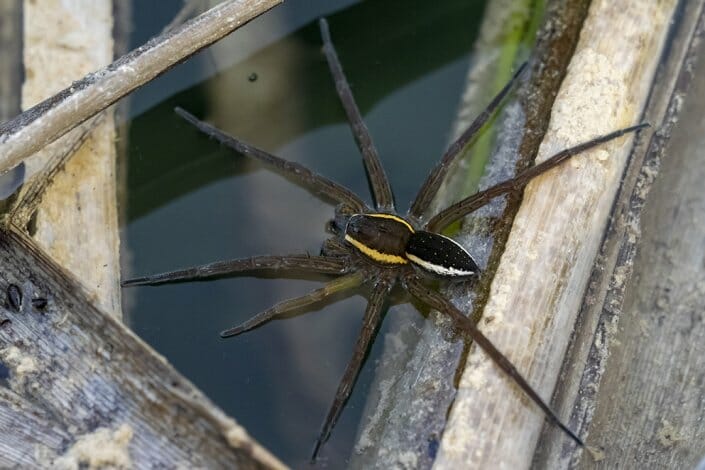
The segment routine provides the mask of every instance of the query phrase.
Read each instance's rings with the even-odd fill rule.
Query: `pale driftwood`
[[[693,83],[688,93],[677,94],[671,104],[674,110],[682,108],[670,139],[667,146],[656,140],[653,149],[660,150],[661,169],[642,215],[642,242],[634,262],[634,275],[625,292],[625,302],[618,329],[614,334],[607,369],[597,400],[597,407],[590,432],[604,449],[604,468],[624,468],[635,464],[643,468],[694,468],[705,455],[704,389],[705,377],[705,242],[705,195],[702,184],[705,174],[703,112],[705,108],[705,83],[702,79],[705,68],[705,49],[702,44],[705,34],[704,18],[701,13],[695,57],[690,70],[683,69]],[[590,463],[583,459],[580,466],[587,469]],[[652,177],[647,167],[645,178]]]
[[[119,322],[95,307],[84,289],[60,267],[36,249],[32,241],[17,233],[3,230],[0,234],[0,259],[3,266],[0,283],[4,295],[12,284],[19,288],[22,298],[17,309],[8,299],[0,308],[0,433],[0,467],[48,467],[63,465],[71,468],[87,465],[91,468],[119,467],[150,468],[165,466],[189,468],[285,468],[282,464],[247,436],[246,432],[214,406],[193,386]],[[35,301],[41,298],[48,300],[44,308]]]
[[[441,315],[434,315],[432,321],[423,322],[416,311],[403,312],[395,311],[391,320],[398,324],[391,329],[396,333],[385,338],[385,356],[377,368],[376,381],[373,385],[352,464],[356,468],[413,466],[426,469],[432,465],[448,416],[448,410],[455,396],[455,374],[466,343],[450,334],[450,326]],[[497,151],[492,155],[485,175],[480,183],[483,188],[511,177],[516,173],[515,167],[525,165],[537,149],[548,122],[548,115],[577,39],[587,8],[587,2],[570,0],[550,3],[534,60],[539,66],[533,68],[528,83],[521,85],[517,91],[520,100],[512,100],[499,120],[501,128]],[[499,199],[468,217],[463,233],[456,238],[464,243],[485,269],[478,283],[471,285],[466,283],[449,290],[446,294],[456,297],[466,311],[471,312],[474,305],[481,305],[511,223],[511,217],[517,210],[517,198],[515,194],[506,205]],[[502,3],[489,6],[493,16],[485,20],[474,60],[480,70],[470,72],[472,84],[464,105],[478,108],[487,104],[488,91],[471,91],[477,77],[483,74],[483,67],[493,68],[482,55],[484,47],[496,51],[495,41],[505,33],[502,28],[516,27],[517,16]],[[466,182],[454,183],[437,202],[437,206],[445,206],[460,198],[457,188],[466,186]],[[467,425],[480,433],[487,424],[474,422]],[[461,117],[474,113],[460,110]],[[485,75],[485,87],[491,79]],[[524,21],[528,24],[532,19],[525,16]],[[415,330],[421,330],[420,338]]]
[[[584,155],[539,178],[527,188],[490,291],[490,296],[484,310],[481,328],[489,337],[525,375],[541,395],[548,398],[554,389],[582,299],[631,147],[631,138],[625,138]],[[539,161],[563,148],[639,121],[650,90],[654,72],[664,46],[676,1],[634,5],[633,1],[592,1],[576,51],[553,108],[549,128],[539,151]],[[544,420],[543,416],[479,350],[473,348],[470,352],[436,462],[437,468],[458,468],[470,464],[479,468],[526,468],[530,465]],[[553,434],[554,438],[566,441],[565,435]]]
[[[704,337],[705,331],[702,314],[705,309],[705,270],[702,236],[705,231],[705,201],[702,190],[703,164],[702,114],[705,94],[701,78],[705,67],[705,1],[686,1],[649,103],[648,116],[660,131],[650,140],[642,142],[630,163],[608,232],[583,305],[581,327],[577,330],[567,362],[585,367],[564,367],[564,386],[556,399],[564,409],[574,409],[571,420],[578,429],[589,430],[589,441],[600,448],[600,468],[693,468],[705,453],[705,428],[702,421]],[[554,439],[548,438],[543,450],[534,461],[538,468],[564,468],[571,464],[571,456],[563,454]],[[583,468],[596,468],[593,460],[584,454],[571,465]]]
[[[279,461],[247,436],[246,432],[211,403],[153,351],[106,313],[106,306],[45,255],[17,226],[50,231],[55,238],[59,224],[95,238],[95,227],[66,224],[65,207],[59,202],[67,193],[73,201],[77,192],[93,200],[92,187],[83,192],[77,186],[98,186],[108,200],[114,198],[111,161],[98,178],[84,167],[94,164],[74,159],[66,164],[67,157],[86,140],[87,133],[110,118],[103,112],[40,152],[53,159],[33,179],[0,231],[0,257],[4,269],[0,277],[0,291],[4,299],[0,308],[0,436],[0,467],[120,468],[167,466],[222,468],[285,468]],[[63,68],[81,73],[83,67],[97,67],[79,53],[81,43],[88,42],[95,54],[96,31],[89,41],[73,38],[75,15],[88,14],[78,22],[97,27],[96,8],[107,7],[106,1],[83,4],[85,11],[61,12],[58,22],[71,29],[60,34],[63,48],[48,54],[48,47],[33,48],[35,41],[48,41],[51,28],[43,27],[41,37],[32,37],[32,28],[48,21],[34,16],[39,10],[43,14],[60,13],[39,1],[27,6],[26,25],[29,75],[46,85],[60,74],[42,57],[70,54],[59,59]],[[24,114],[2,127],[18,139],[50,135],[55,124],[69,129],[77,124],[59,111],[70,101],[77,107],[86,93],[106,84],[88,78],[82,85],[48,100],[53,106],[34,108],[40,112]],[[211,23],[227,29],[234,23],[247,21],[264,2],[242,2],[246,15],[211,19]],[[203,46],[203,34],[192,37],[182,36],[151,44],[163,53],[177,43],[192,51],[198,48],[184,46],[190,39]],[[131,59],[157,73],[165,63],[148,56],[153,48],[128,55],[127,64]],[[97,154],[109,153],[113,146],[112,123],[104,132]],[[62,250],[70,257],[86,257],[85,242]],[[67,172],[76,175],[76,182],[60,181],[66,176],[59,174],[65,163]],[[123,79],[130,86],[140,83],[144,76]],[[57,215],[44,224],[42,210]],[[93,115],[107,103],[94,101]],[[96,280],[90,273],[80,272],[81,280]],[[91,59],[104,60],[106,55],[94,54]],[[81,210],[85,212],[90,204],[82,200]],[[110,27],[103,29],[104,38],[109,38]],[[81,238],[69,232],[64,239]],[[103,212],[114,219],[109,207]],[[7,294],[13,288],[21,296]],[[117,229],[114,222],[107,229]]]
[[[69,142],[65,150],[57,152],[56,145],[49,146],[26,161],[27,174],[46,172],[24,186],[18,205],[32,221],[32,236],[56,261],[86,283],[86,288],[94,294],[98,307],[121,318],[119,242],[116,196],[115,131],[112,111],[105,110],[99,120],[90,120],[85,123],[92,131],[81,129],[71,133],[78,141]],[[113,57],[112,22],[112,2],[108,0],[89,0],[61,4],[50,0],[24,1],[23,16],[25,82],[22,88],[23,109],[26,109],[66,87],[83,76],[110,63]],[[27,227],[29,219],[15,220],[19,227]]]
[[[56,139],[127,94],[203,48],[223,37],[265,11],[278,4],[282,0],[232,0],[220,4],[182,26],[153,39],[143,46],[112,63],[107,67],[76,82],[56,95],[44,101],[11,121],[0,126],[0,173],[16,166],[25,158]]]

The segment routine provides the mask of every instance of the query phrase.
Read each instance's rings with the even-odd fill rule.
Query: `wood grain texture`
[[[628,137],[588,153],[539,178],[527,188],[494,280],[480,326],[544,397],[550,397],[556,383],[581,302],[631,147]],[[626,1],[593,1],[582,30],[580,41],[553,108],[549,128],[539,151],[537,162],[564,148],[604,133],[639,122],[675,6],[673,1],[637,5]],[[439,468],[527,468],[531,463],[544,418],[479,350],[473,349],[470,353],[435,465]],[[556,439],[567,439],[561,435],[554,435]]]
[[[0,234],[0,259],[4,268],[0,276],[0,292],[5,293],[11,283],[20,288],[22,299],[18,308],[6,301],[0,308],[0,433],[0,466],[39,467],[45,468],[62,464],[96,468],[111,465],[120,468],[182,467],[187,468],[283,468],[282,464],[249,438],[245,431],[213,405],[171,366],[116,320],[95,307],[84,289],[61,268],[35,248],[32,241],[19,234],[2,230]],[[43,308],[32,299],[45,298],[48,302]]]
[[[651,341],[645,338],[638,347],[622,350],[623,336],[637,330],[644,334],[644,319],[639,315],[626,315],[625,297],[640,295],[641,290],[632,290],[642,276],[662,275],[675,268],[671,265],[637,263],[636,252],[647,253],[654,248],[640,242],[650,228],[642,224],[650,205],[671,204],[675,213],[681,212],[680,204],[670,200],[675,191],[650,196],[649,192],[657,179],[661,160],[681,150],[668,143],[680,122],[697,124],[698,118],[694,115],[682,116],[684,102],[701,100],[702,91],[686,92],[698,75],[696,64],[703,54],[701,44],[705,26],[705,1],[697,0],[681,2],[661,63],[646,112],[648,119],[659,131],[649,139],[640,139],[624,176],[621,189],[581,308],[580,319],[562,373],[562,382],[554,399],[563,411],[572,410],[570,424],[581,433],[589,432],[588,439],[598,450],[601,466],[608,468],[628,463],[620,457],[624,454],[632,456],[631,464],[646,467],[692,467],[697,441],[682,442],[686,452],[670,452],[647,439],[635,446],[634,434],[640,434],[646,423],[637,422],[642,413],[621,412],[631,409],[633,396],[641,393],[634,389],[614,387],[626,377],[641,383],[643,390],[649,389],[645,377],[653,376],[654,371],[636,370],[637,377],[612,363],[647,362],[653,354]],[[564,453],[554,437],[555,431],[545,426],[542,444],[534,462],[537,467],[562,468],[577,465],[592,467],[596,464],[587,453],[579,456]],[[684,394],[684,402],[702,393],[664,374],[661,382],[652,382],[650,386],[680,389]],[[611,403],[614,420],[594,420],[598,401]],[[641,403],[648,414],[660,415],[661,402]],[[683,342],[673,341],[670,345],[673,355],[684,354]],[[694,236],[699,243],[697,234],[683,230],[683,236]],[[665,228],[652,226],[651,230],[658,232]],[[665,455],[672,459],[667,464],[662,460]]]
[[[705,194],[701,186],[705,176],[705,122],[702,117],[705,106],[705,83],[701,78],[705,72],[705,49],[700,45],[698,56],[692,64],[692,88],[677,99],[682,100],[682,109],[668,143],[663,150],[660,170],[644,208],[641,231],[642,242],[634,262],[634,275],[626,287],[625,299],[618,327],[615,331],[590,433],[604,450],[605,458],[599,468],[624,467],[635,464],[643,468],[694,468],[705,455],[705,259]],[[595,468],[583,458],[580,467]],[[700,25],[700,43],[705,34],[704,25]]]
[[[115,169],[114,124],[112,112],[106,110],[98,121],[93,121],[63,140],[64,144],[50,146],[26,162],[27,174],[37,176],[23,188],[18,204],[32,220],[31,231],[35,240],[63,266],[84,282],[95,297],[98,307],[121,318],[119,277],[120,273]],[[23,108],[26,109],[66,87],[83,76],[110,63],[113,57],[112,23],[112,0],[65,2],[50,0],[24,1],[23,16],[25,82],[22,89]],[[27,227],[28,220],[15,221],[19,227]]]

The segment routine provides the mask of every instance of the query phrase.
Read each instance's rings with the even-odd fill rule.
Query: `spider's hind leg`
[[[349,397],[375,334],[381,321],[386,299],[394,283],[391,279],[387,278],[379,281],[373,289],[367,305],[362,327],[353,354],[339,385],[333,402],[330,408],[312,452],[311,461],[315,460],[321,447],[325,443],[337,421],[343,408]]]
[[[562,422],[558,416],[538,394],[511,362],[493,344],[477,327],[473,321],[467,317],[449,300],[437,292],[424,286],[420,278],[412,272],[403,278],[404,284],[411,294],[424,304],[447,315],[458,329],[468,335],[513,382],[543,411],[545,418],[561,429],[564,433],[578,445],[583,448],[584,443],[567,425]]]
[[[513,178],[499,183],[476,193],[460,201],[453,204],[432,217],[426,224],[426,231],[439,232],[455,221],[481,207],[485,205],[492,199],[501,195],[521,190],[534,178],[559,165],[570,158],[592,148],[620,137],[626,134],[635,132],[651,126],[645,122],[640,124],[632,126],[599,136],[577,145],[563,150],[541,162],[523,171]]]

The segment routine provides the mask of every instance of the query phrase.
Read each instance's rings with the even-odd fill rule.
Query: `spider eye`
[[[428,272],[445,277],[467,277],[477,273],[479,269],[471,255],[455,241],[445,236],[430,232],[418,231],[412,234],[406,247],[406,258],[415,265]]]
[[[331,234],[338,234],[340,230],[335,220],[330,220],[326,223],[325,228],[326,232],[330,233]]]

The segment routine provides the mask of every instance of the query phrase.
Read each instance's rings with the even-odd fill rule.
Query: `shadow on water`
[[[316,17],[320,12],[313,10],[306,26],[263,47],[209,79],[161,101],[131,121],[129,135],[127,214],[123,243],[127,262],[124,278],[223,259],[273,253],[318,252],[333,208],[277,175],[212,143],[179,119],[171,110],[177,105],[262,148],[305,165],[345,185],[370,200],[359,154],[343,116],[321,52]],[[365,306],[364,297],[353,296],[292,319],[274,322],[236,339],[220,340],[218,333],[280,300],[301,294],[321,284],[312,280],[230,278],[124,291],[125,308],[132,328],[276,455],[297,468],[305,464],[350,355]],[[420,1],[364,2],[329,15],[331,31],[342,62],[390,178],[399,208],[404,211],[423,179],[445,148],[468,66],[468,53],[477,34],[483,2],[447,1],[440,5]],[[382,341],[377,341],[342,417],[320,457],[331,467],[340,467],[348,458]],[[171,73],[186,73],[192,64]],[[148,86],[160,88],[159,79]],[[202,55],[196,63],[209,62]]]

